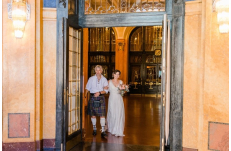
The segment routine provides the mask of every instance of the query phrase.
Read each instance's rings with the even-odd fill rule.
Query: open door
[[[165,150],[165,146],[169,145],[169,123],[170,103],[170,22],[171,21],[167,20],[167,16],[165,13],[164,18],[164,19],[162,23],[162,30],[163,28],[162,37],[162,73],[161,96],[161,102],[162,106],[161,115],[161,121],[160,140],[160,151],[164,151]]]
[[[82,83],[82,46],[82,28],[76,28],[69,26],[68,19],[64,18],[63,19],[63,57],[64,55],[63,61],[64,65],[63,66],[64,80],[63,78],[64,87],[63,110],[63,137],[62,146],[61,150],[66,151],[70,150],[72,148],[80,142],[82,137],[82,91],[81,87]]]

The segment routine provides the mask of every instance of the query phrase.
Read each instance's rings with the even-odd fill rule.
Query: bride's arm
[[[123,84],[123,82],[124,81],[120,80],[120,84]]]
[[[103,88],[104,90],[108,90],[108,93],[110,91],[109,88],[109,79],[108,81],[108,85]]]

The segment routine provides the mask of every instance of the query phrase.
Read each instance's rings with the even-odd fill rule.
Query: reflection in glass
[[[132,71],[131,76],[131,82],[141,82],[140,70],[140,66],[132,66],[131,69],[131,73]]]
[[[155,59],[156,61],[155,56],[156,55],[147,55],[146,58],[146,63],[155,63]]]
[[[159,71],[158,76],[158,83],[161,84],[161,80],[162,72],[162,66],[159,66],[159,70],[158,73]]]
[[[91,28],[90,31],[90,51],[102,51],[106,52],[110,50],[110,28],[106,28],[108,27],[104,28]]]
[[[162,26],[152,26],[150,27],[145,27],[145,41],[144,39],[145,45],[145,51],[153,51],[157,49],[161,49],[162,47]]]
[[[132,55],[134,56],[130,56],[130,63],[142,63],[142,56],[140,55],[136,56]]]
[[[146,12],[165,11],[165,0],[85,0],[85,14],[98,14],[121,13],[131,13]]]
[[[115,33],[112,29],[111,34],[111,51],[114,52],[115,52],[116,41],[115,40]]]
[[[156,66],[147,66],[146,69],[146,81],[149,82],[155,82],[156,80]]]
[[[115,65],[115,50],[116,44],[115,33],[113,29],[112,28],[104,27],[102,28],[90,28],[89,31],[89,54],[89,67],[90,65],[89,72],[89,77],[95,75],[94,67],[98,64],[103,66],[104,70],[102,74],[108,79],[111,78],[111,73]]]
[[[148,52],[157,50],[161,50],[162,46],[162,26],[148,26],[146,27],[139,27],[134,29],[130,37],[130,51],[143,51],[144,48],[144,51],[148,51]],[[143,37],[144,35],[144,39],[143,41]],[[143,45],[144,43],[144,47],[143,49]]]
[[[106,28],[92,28],[89,30],[90,34],[89,36],[90,46],[90,52],[95,52],[93,51],[102,52],[108,52],[110,49],[110,42],[111,44],[111,51],[115,51],[115,34],[112,28],[104,27]]]
[[[142,35],[142,27],[138,28],[132,33],[132,34],[130,38],[130,51],[142,51],[142,46],[143,42]]]
[[[91,63],[102,62],[109,62],[109,56],[103,55],[95,55],[93,56],[94,55],[90,56],[90,61]]]

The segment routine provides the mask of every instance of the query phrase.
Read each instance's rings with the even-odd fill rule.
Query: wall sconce
[[[30,19],[30,5],[27,4],[26,0],[11,0],[11,3],[8,3],[8,18],[12,20],[13,22],[14,31],[16,39],[17,38],[21,38],[23,37],[23,33],[25,28],[26,21]]]
[[[215,11],[216,9],[217,13],[217,21],[219,25],[219,29],[220,33],[228,33],[229,31],[229,0],[214,0],[213,3],[213,11]]]
[[[124,42],[118,42],[118,48],[119,52],[120,50],[124,51]]]

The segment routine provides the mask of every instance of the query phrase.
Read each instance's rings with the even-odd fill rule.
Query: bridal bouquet
[[[121,84],[118,86],[118,91],[120,92],[121,96],[125,96],[124,95],[125,92],[129,92],[129,85]]]

